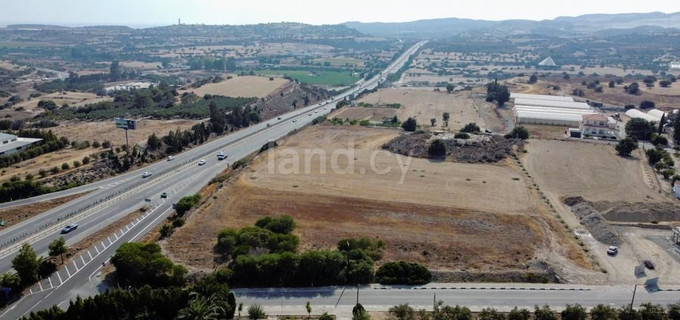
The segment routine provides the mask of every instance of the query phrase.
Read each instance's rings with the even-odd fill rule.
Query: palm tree
[[[207,299],[196,294],[192,293],[192,298],[189,303],[187,307],[180,310],[179,312],[178,319],[197,320],[218,320],[223,313],[224,313],[224,309],[215,301],[211,301],[212,296]]]

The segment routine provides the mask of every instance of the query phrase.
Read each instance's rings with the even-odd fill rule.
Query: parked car
[[[164,199],[168,197],[168,196],[167,192],[164,192],[159,196]]]
[[[206,162],[204,159],[202,159],[198,161],[198,165],[201,166],[207,163]]]
[[[142,178],[146,178],[152,175],[151,172],[147,172],[149,171],[145,172],[144,172],[142,176]]]
[[[68,224],[61,230],[61,234],[65,234],[70,232],[78,228],[78,224]]]
[[[610,255],[617,255],[618,253],[618,247],[614,246],[609,246],[607,250],[607,254]]]
[[[646,268],[652,270],[656,269],[655,268],[655,265],[649,260],[644,260],[643,262]]]
[[[489,129],[485,129],[485,133],[491,134],[492,132],[493,131]]]
[[[172,156],[168,156],[167,159],[167,161],[171,161],[175,158]]]

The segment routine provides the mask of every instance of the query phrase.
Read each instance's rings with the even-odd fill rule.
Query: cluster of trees
[[[410,117],[407,120],[402,123],[402,127],[405,131],[410,132],[414,132],[417,128],[417,123],[415,119]]]
[[[430,282],[432,275],[430,271],[424,266],[418,263],[399,261],[394,262],[388,262],[380,266],[375,273],[375,280],[382,284],[420,285],[425,284]]]
[[[503,85],[498,84],[497,80],[493,82],[486,85],[487,89],[487,96],[486,101],[491,102],[495,101],[499,107],[503,106],[510,98],[510,93],[507,87]]]
[[[518,139],[525,140],[529,139],[530,135],[529,131],[524,127],[523,126],[519,126],[514,128],[513,129],[510,133],[505,136],[505,138],[513,138]]]
[[[343,239],[337,242],[337,250],[313,250],[298,254],[297,250],[299,242],[298,237],[292,234],[296,223],[288,215],[277,218],[265,217],[257,221],[253,227],[245,227],[239,230],[226,229],[219,233],[215,250],[226,259],[232,259],[228,267],[231,271],[230,284],[238,286],[316,286],[346,284],[360,284],[369,283],[374,280],[374,263],[382,258],[382,251],[385,245],[383,241],[365,238],[359,239]],[[412,265],[405,266],[402,262],[388,265],[381,273],[381,279],[391,282],[421,282],[425,279],[421,265],[419,270]]]
[[[434,139],[430,144],[428,148],[428,153],[429,157],[434,158],[441,158],[445,157],[447,152],[446,145],[441,139]]]
[[[0,276],[0,287],[5,287],[10,289],[10,296],[15,296],[21,293],[22,290],[38,281],[39,277],[44,277],[49,276],[52,272],[56,271],[56,264],[48,259],[38,256],[32,247],[27,243],[23,243],[19,251],[12,261],[12,267],[17,273],[6,272]],[[61,257],[63,264],[63,256],[68,250],[64,237],[60,237],[52,241],[48,246],[48,253],[50,257]]]
[[[85,91],[95,93],[102,96],[107,95],[103,83],[110,81],[116,81],[132,79],[137,79],[140,75],[134,70],[122,70],[118,61],[112,61],[109,69],[109,73],[101,73],[85,75],[79,75],[75,73],[70,73],[68,78],[64,80],[59,79],[35,85],[35,88],[43,92],[50,93],[64,91]]]
[[[23,161],[34,158],[40,155],[62,149],[70,144],[66,137],[58,137],[50,131],[46,131],[35,129],[31,129],[29,130],[19,130],[17,133],[9,132],[21,137],[32,138],[39,138],[43,140],[23,151],[9,155],[4,156],[0,156],[0,168],[4,168]]]
[[[160,246],[154,243],[145,244],[139,243],[123,243],[116,251],[115,255],[111,258],[111,262],[116,268],[115,274],[117,281],[134,286],[150,285],[156,287],[183,286],[186,280],[187,269],[180,265],[173,262],[162,254]]]
[[[216,95],[206,95],[202,98],[198,98],[194,95],[188,94],[181,97],[179,103],[175,102],[178,93],[174,87],[163,82],[157,86],[126,91],[122,90],[113,94],[113,101],[107,101],[91,104],[81,107],[74,107],[68,106],[55,109],[40,115],[40,118],[49,119],[62,119],[66,120],[73,119],[96,120],[111,119],[115,117],[144,117],[149,116],[157,118],[169,118],[176,117],[200,119],[210,115],[209,104],[214,103],[226,113],[230,111],[235,111],[256,100],[255,98],[245,98],[241,97],[235,98]],[[232,124],[237,127],[244,126],[242,118]]]
[[[654,148],[646,150],[645,152],[647,156],[650,165],[651,165],[660,173],[667,179],[675,174],[674,165],[674,161],[668,151],[666,151],[664,147],[659,145]]]
[[[47,186],[33,180],[31,176],[27,176],[25,180],[22,180],[17,177],[13,177],[8,181],[3,182],[0,186],[0,203],[12,201],[14,200],[28,198],[39,195],[68,189],[80,185],[77,183],[69,183],[57,186]],[[58,173],[59,167],[55,167],[52,169],[53,173],[55,168]],[[46,175],[46,171],[43,171]]]
[[[206,276],[188,287],[153,288],[148,286],[126,290],[119,289],[109,290],[96,296],[83,299],[78,297],[75,301],[71,301],[66,311],[56,306],[49,309],[31,313],[22,320],[76,320],[80,319],[97,320],[132,319],[152,319],[156,320],[195,319],[215,320],[220,319],[233,319],[237,307],[235,297],[226,284],[226,280],[220,276],[219,271]]]
[[[644,119],[638,118],[634,118],[626,123],[625,128],[626,135],[634,138],[638,140],[650,140],[651,136],[655,131],[654,125],[656,124],[654,122],[650,122]]]
[[[471,133],[477,133],[481,132],[481,130],[479,126],[476,123],[472,122],[474,123],[469,123],[465,125],[461,130],[460,128],[460,132]]]
[[[234,57],[222,58],[215,58],[208,56],[203,56],[199,57],[190,57],[188,60],[188,64],[191,70],[212,70],[221,71],[236,70],[236,63]]]
[[[680,320],[680,304],[671,304],[666,309],[662,306],[649,303],[642,304],[637,310],[627,306],[619,308],[601,304],[593,307],[588,314],[585,308],[578,304],[566,306],[564,310],[558,313],[554,311],[547,305],[541,307],[535,306],[533,312],[525,308],[520,309],[516,307],[506,314],[491,308],[484,308],[475,316],[468,307],[462,306],[451,307],[439,301],[432,312],[421,309],[417,311],[407,304],[400,304],[389,309],[389,314],[394,318],[400,320],[431,320],[527,320],[531,319],[538,320],[585,320],[589,318],[593,320]]]

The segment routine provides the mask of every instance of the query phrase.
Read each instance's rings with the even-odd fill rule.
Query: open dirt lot
[[[193,92],[201,97],[206,94],[219,95],[233,97],[265,97],[289,81],[285,79],[275,77],[270,82],[269,77],[259,76],[240,76],[217,83],[210,83],[195,89],[181,90],[180,94],[187,92]]]
[[[468,123],[474,122],[484,129],[488,128],[495,131],[503,130],[503,122],[496,115],[492,105],[482,100],[469,98],[469,92],[450,94],[444,92],[387,88],[363,97],[358,101],[376,105],[380,103],[385,104],[398,103],[402,105],[397,111],[398,118],[402,121],[414,116],[419,124],[430,128],[430,119],[437,118],[437,123],[434,129],[442,129],[443,122],[442,115],[445,111],[450,113],[449,129],[456,131]]]
[[[61,168],[62,163],[68,163],[73,169],[73,162],[76,161],[82,162],[83,158],[91,154],[101,152],[103,149],[85,148],[87,149],[78,150],[70,147],[58,151],[42,155],[35,158],[20,162],[9,167],[0,170],[0,181],[4,181],[8,180],[13,176],[18,176],[24,178],[26,175],[31,174],[37,178],[40,168],[48,171],[55,166]]]
[[[93,103],[112,100],[112,98],[107,96],[101,97],[91,93],[81,92],[58,92],[44,95],[16,104],[14,108],[23,107],[25,110],[32,111],[35,115],[44,111],[42,108],[38,109],[37,106],[40,100],[53,100],[60,108],[63,104],[67,104],[71,106],[82,106]]]
[[[356,120],[369,120],[375,122],[380,122],[386,118],[391,118],[397,115],[397,109],[391,108],[383,108],[373,107],[369,108],[363,107],[347,107],[341,109],[333,114],[333,118]]]
[[[125,144],[125,134],[124,130],[115,128],[113,121],[93,122],[72,121],[63,123],[58,127],[50,128],[57,136],[65,136],[70,140],[82,141],[87,140],[91,142],[95,140],[101,142],[105,140],[111,141],[114,146],[120,146]],[[184,130],[190,128],[195,124],[201,122],[197,120],[137,120],[137,129],[128,131],[129,142],[131,146],[138,143],[146,143],[147,137],[153,133],[160,137],[168,134],[169,131],[174,131],[177,129]]]
[[[508,160],[496,165],[487,165],[432,162],[425,159],[410,159],[381,150],[380,145],[400,134],[398,130],[376,129],[342,126],[316,125],[288,138],[284,143],[269,153],[257,156],[252,165],[225,187],[215,193],[214,198],[188,219],[186,225],[178,230],[163,244],[169,255],[196,270],[206,270],[214,266],[212,249],[218,232],[225,227],[240,227],[251,224],[264,215],[290,214],[296,221],[302,249],[334,247],[338,240],[344,237],[379,237],[387,242],[384,261],[400,259],[419,261],[439,270],[497,271],[524,270],[543,256],[543,252],[555,252],[559,255],[571,257],[581,265],[588,265],[580,251],[574,251],[571,237],[556,227],[513,162]],[[354,153],[332,160],[331,154],[347,147],[348,140],[354,142]],[[304,161],[305,150],[313,150],[318,153],[309,161]],[[350,169],[345,174],[333,169],[334,160],[338,169]],[[293,170],[299,164],[300,173],[285,173],[289,169]],[[329,155],[325,161],[319,161],[321,152]],[[294,161],[292,154],[301,154],[299,161]],[[375,170],[393,169],[382,175]],[[406,169],[403,185],[401,168]],[[324,164],[328,171],[322,173]]]

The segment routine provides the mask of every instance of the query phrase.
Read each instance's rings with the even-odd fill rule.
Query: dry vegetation
[[[111,141],[114,146],[120,146],[125,144],[125,134],[124,130],[115,128],[113,121],[88,122],[79,121],[63,122],[59,127],[50,128],[57,136],[64,136],[71,140],[83,141],[87,140],[91,142],[95,140],[101,142],[105,140]],[[179,128],[181,130],[189,129],[195,124],[201,122],[196,120],[137,120],[137,129],[128,131],[129,142],[131,146],[138,143],[146,143],[147,137],[153,133],[160,137],[167,135],[169,131],[174,131]]]
[[[193,92],[197,95],[202,97],[206,94],[227,96],[232,97],[265,97],[276,90],[289,81],[282,78],[273,78],[271,81],[269,77],[257,76],[239,76],[217,83],[210,83],[195,89],[191,88],[186,90],[181,90],[180,94],[187,92]]]
[[[32,114],[38,114],[44,111],[43,109],[37,109],[38,102],[41,100],[52,100],[60,107],[65,104],[72,106],[83,106],[87,104],[95,103],[112,100],[112,98],[107,96],[101,97],[92,93],[80,92],[55,92],[57,93],[46,94],[39,97],[16,104],[13,108],[23,107],[25,110],[34,112]]]
[[[497,116],[492,105],[487,103],[482,100],[470,98],[468,92],[461,92],[454,94],[424,90],[416,90],[387,88],[361,98],[358,102],[370,103],[374,105],[400,103],[401,107],[396,110],[397,117],[403,122],[410,117],[415,117],[419,125],[430,128],[430,119],[434,118],[438,120],[434,129],[442,129],[443,123],[442,116],[444,112],[448,112],[450,116],[448,129],[456,131],[468,123],[475,122],[483,129],[488,128],[495,131],[503,130],[503,123]],[[350,116],[340,113],[339,117],[343,118]]]
[[[19,206],[6,209],[0,210],[0,220],[5,220],[6,224],[6,227],[20,222],[66,203],[78,198],[88,193],[87,191],[82,193],[68,196],[51,200]]]
[[[94,153],[101,152],[102,149],[87,148],[79,150],[71,147],[41,155],[35,158],[20,162],[9,167],[0,170],[0,181],[5,181],[14,176],[18,176],[23,178],[27,175],[30,174],[37,178],[40,169],[48,171],[55,166],[61,168],[62,163],[68,163],[73,169],[73,162],[77,161],[81,162],[84,157]]]
[[[421,262],[442,271],[496,272],[525,270],[538,261],[546,258],[546,252],[568,257],[565,264],[588,266],[583,254],[573,243],[572,239],[547,212],[524,177],[510,159],[494,165],[431,162],[425,159],[411,159],[406,171],[404,183],[400,185],[401,168],[407,159],[401,156],[401,164],[395,154],[381,151],[375,159],[375,167],[382,169],[391,167],[392,171],[383,175],[374,172],[370,165],[370,157],[384,143],[399,134],[398,130],[375,129],[342,126],[318,125],[291,136],[272,152],[275,159],[286,155],[289,149],[303,155],[306,149],[324,150],[329,156],[324,163],[316,155],[307,167],[301,157],[301,174],[286,174],[268,170],[268,156],[264,154],[256,157],[251,167],[214,194],[214,198],[188,219],[186,225],[175,232],[164,245],[172,257],[196,270],[206,270],[213,267],[215,256],[212,252],[217,233],[223,228],[248,226],[263,215],[289,214],[296,220],[303,249],[332,247],[343,237],[379,237],[387,242],[384,260],[402,259]],[[330,153],[339,149],[346,149],[348,141],[354,141],[355,153],[349,157],[339,156],[338,165],[344,169],[354,159],[354,169],[352,174],[333,173]],[[321,174],[322,163],[327,166],[327,174]]]

